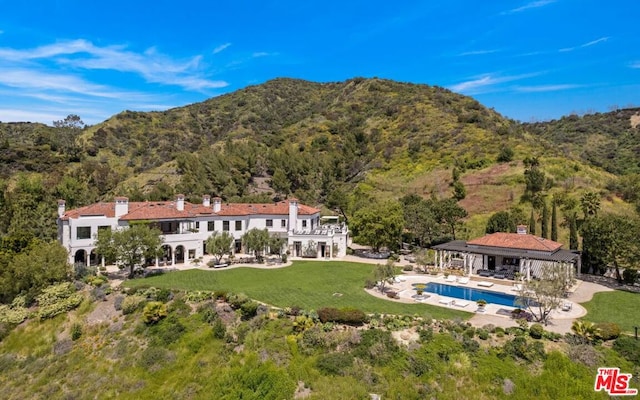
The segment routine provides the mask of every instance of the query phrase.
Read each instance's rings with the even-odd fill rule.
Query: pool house
[[[580,276],[580,254],[573,251],[562,249],[563,244],[527,233],[526,226],[518,226],[518,233],[509,233],[499,232],[490,234],[468,241],[456,240],[432,247],[436,252],[435,264],[441,270],[456,270],[463,275],[500,279],[513,279],[517,276],[521,276],[527,280],[541,278],[543,265],[551,265],[567,270],[567,274],[574,276]]]

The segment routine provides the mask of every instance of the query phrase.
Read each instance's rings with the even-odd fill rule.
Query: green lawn
[[[366,293],[363,288],[365,280],[371,277],[374,266],[369,264],[341,262],[305,261],[296,261],[289,267],[270,270],[247,268],[239,268],[221,271],[213,271],[193,270],[174,272],[148,278],[125,281],[125,287],[147,286],[183,290],[213,290],[220,289],[238,293],[244,293],[254,299],[279,307],[297,306],[306,309],[318,309],[324,307],[356,307],[368,313],[380,313],[429,315],[436,319],[469,318],[474,314],[466,312],[422,304],[405,304],[377,298]]]
[[[634,331],[634,326],[640,326],[640,294],[616,290],[612,292],[603,292],[595,293],[591,301],[582,304],[588,312],[584,319],[595,323],[602,322],[614,322],[620,325],[623,331],[630,333]]]

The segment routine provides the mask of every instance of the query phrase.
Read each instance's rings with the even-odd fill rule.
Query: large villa
[[[286,249],[292,257],[327,258],[343,257],[346,253],[349,229],[343,224],[339,224],[335,218],[321,218],[319,209],[301,204],[295,199],[271,203],[225,203],[220,199],[204,195],[201,205],[187,202],[184,195],[177,195],[174,201],[157,201],[131,202],[125,197],[118,197],[112,202],[101,202],[68,211],[64,200],[58,200],[58,239],[68,251],[70,262],[96,265],[103,262],[95,252],[95,239],[101,229],[124,229],[134,223],[146,223],[159,229],[162,234],[164,256],[154,260],[156,265],[183,263],[199,259],[206,254],[206,240],[215,232],[229,232],[235,240],[230,253],[243,253],[242,235],[253,228],[267,229],[270,234],[286,239]]]

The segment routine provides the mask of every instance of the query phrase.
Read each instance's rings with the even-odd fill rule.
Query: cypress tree
[[[532,208],[531,213],[531,214],[529,222],[529,232],[534,235],[535,235],[536,231],[536,225],[534,211]]]
[[[578,248],[578,238],[576,217],[575,212],[571,217],[569,222],[570,234],[570,239],[569,237],[570,244],[569,246],[571,250],[577,250]]]
[[[543,203],[542,215],[541,228],[541,237],[545,239],[549,237],[549,229],[548,225],[549,213],[547,204],[546,199]]]
[[[557,213],[557,205],[555,199],[553,199],[552,201],[552,205],[551,226],[551,240],[553,241],[557,241],[558,239],[558,234]]]

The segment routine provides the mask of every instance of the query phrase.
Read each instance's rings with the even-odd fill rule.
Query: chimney
[[[220,212],[221,208],[221,198],[217,197],[216,196],[213,200],[213,211],[216,213]]]
[[[298,212],[298,200],[294,198],[293,198],[289,200],[289,216],[288,227],[290,232],[295,230],[297,228]]]
[[[210,205],[210,195],[203,195],[202,205],[205,207],[209,207]]]
[[[128,212],[128,198],[126,197],[116,197],[115,200],[115,217],[118,218],[127,214]]]
[[[66,211],[66,204],[65,200],[60,199],[59,201],[58,199],[58,215],[60,218],[63,217]]]
[[[528,232],[528,226],[526,225],[518,225],[517,228],[516,232],[517,234],[526,235]]]
[[[179,211],[183,211],[184,209],[184,201],[185,197],[184,194],[178,194],[176,197],[176,209]]]

